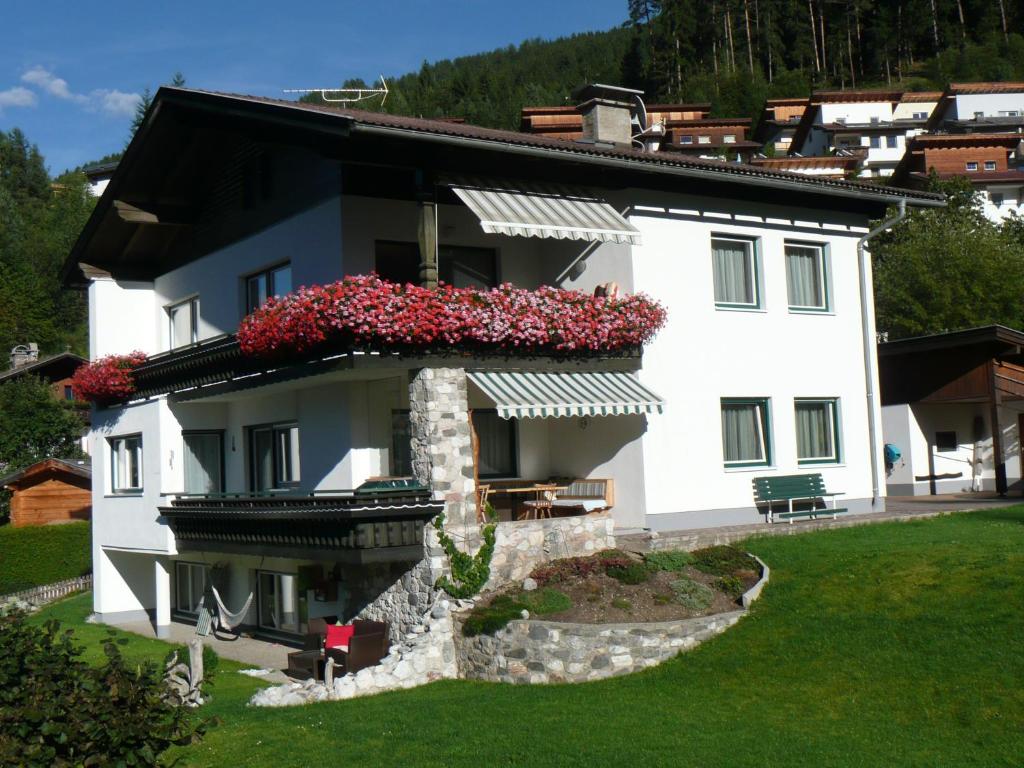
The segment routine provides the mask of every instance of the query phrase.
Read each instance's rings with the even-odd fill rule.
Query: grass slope
[[[87,521],[57,525],[14,528],[8,525],[0,528],[0,595],[83,575],[91,572],[90,525]]]
[[[460,766],[500,765],[791,766],[1014,766],[1024,751],[1024,625],[1017,610],[1024,583],[1024,506],[1012,509],[749,541],[749,548],[772,565],[772,582],[749,616],[722,636],[651,671],[603,682],[570,686],[514,686],[454,681],[363,699],[282,710],[249,709],[244,702],[259,683],[228,673],[238,665],[222,664],[215,700],[204,712],[225,719],[200,745],[172,752],[189,765],[298,766],[343,761],[345,765]],[[76,597],[47,611],[78,624],[89,606]],[[79,637],[94,643],[103,628],[83,625]],[[138,640],[131,652],[161,643]]]

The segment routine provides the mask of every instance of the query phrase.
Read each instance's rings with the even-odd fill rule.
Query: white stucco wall
[[[982,112],[985,117],[999,116],[999,112],[1017,110],[1020,114],[1024,114],[1024,92],[1014,93],[970,94],[958,95],[950,101],[950,106],[945,115],[946,119],[970,120],[974,117],[975,112]]]
[[[91,282],[88,291],[90,360],[112,354],[123,354],[136,350],[151,354],[160,350],[155,326],[144,319],[152,316],[155,304],[152,283],[116,281],[111,279],[97,279]]]
[[[716,525],[760,520],[752,511],[751,480],[758,475],[821,471],[829,488],[844,493],[843,502],[872,498],[856,246],[865,221],[806,212],[804,221],[790,209],[679,199],[669,211],[635,214],[630,220],[643,232],[643,245],[634,249],[636,287],[663,302],[668,307],[669,323],[645,353],[641,380],[667,399],[664,415],[651,417],[643,443],[647,522],[652,528]],[[759,238],[762,252],[763,309],[756,311],[717,310],[714,303],[711,246],[712,233]],[[719,400],[724,397],[766,397],[771,399],[774,466],[740,470],[724,468]],[[783,246],[786,239],[820,243],[831,249],[832,313],[802,314],[789,311]],[[837,466],[797,466],[793,399],[798,397],[838,397],[842,415],[842,462]]]
[[[872,102],[826,103],[820,105],[819,117],[821,123],[833,123],[843,119],[849,124],[870,123],[872,118],[876,118],[881,122],[890,122],[893,118],[893,104],[888,101]]]
[[[925,113],[926,117],[930,116],[938,102],[934,101],[929,102],[900,102],[893,110],[893,120],[913,119],[915,113]]]
[[[1022,173],[1022,182],[1017,184],[991,184],[979,188],[982,194],[982,205],[985,216],[994,222],[998,223],[1014,214],[1024,215],[1024,173]],[[993,199],[993,195],[1002,195],[1002,204],[996,205]]]

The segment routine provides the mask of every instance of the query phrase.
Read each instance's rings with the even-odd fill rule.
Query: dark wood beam
[[[999,407],[1001,403],[1001,394],[997,385],[996,366],[994,361],[990,367],[990,415],[996,490],[1000,496],[1005,496],[1008,489],[1005,459],[1003,452],[1002,435],[999,420]]]

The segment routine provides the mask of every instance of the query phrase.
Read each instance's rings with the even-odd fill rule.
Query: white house
[[[942,205],[936,196],[657,153],[627,148],[292,102],[163,88],[69,257],[64,280],[89,290],[91,357],[141,350],[150,358],[134,370],[135,394],[93,413],[95,611],[107,622],[149,614],[163,633],[172,619],[189,620],[212,580],[234,611],[255,595],[243,621],[274,637],[296,637],[310,617],[374,612],[405,628],[420,597],[393,598],[423,558],[424,525],[444,507],[452,524],[474,523],[478,484],[487,484],[504,521],[515,516],[517,488],[538,480],[592,490],[620,530],[692,528],[763,521],[750,485],[760,475],[818,471],[854,513],[885,507],[869,260],[857,249],[870,224],[894,204]],[[374,271],[398,282],[432,278],[459,285],[579,288],[588,293],[613,282],[624,294],[643,292],[666,306],[668,323],[642,354],[518,358],[451,350],[449,355],[334,348],[286,362],[246,358],[233,335],[241,319],[272,295]],[[376,478],[412,475],[420,484],[369,494],[363,484]],[[592,108],[605,108],[598,90]]]
[[[989,326],[883,343],[878,346],[883,410],[883,433],[886,444],[896,448],[900,457],[887,463],[887,488],[889,495],[912,496],[988,491],[1003,494],[1010,490],[1020,490],[1024,470],[1020,439],[1024,422],[1024,333],[1001,326]]]
[[[899,91],[849,90],[845,91],[822,91],[813,93],[797,128],[788,145],[790,154],[806,156],[826,156],[840,152],[857,154],[863,158],[863,165],[859,175],[866,177],[889,177],[905,153],[907,140],[923,131],[939,94],[912,94]]]

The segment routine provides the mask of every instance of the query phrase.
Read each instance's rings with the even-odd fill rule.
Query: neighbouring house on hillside
[[[908,187],[925,188],[933,172],[940,179],[959,177],[967,178],[981,195],[985,216],[998,223],[1011,215],[1024,213],[1024,133],[949,133],[913,137],[908,143],[907,152],[894,173],[893,183]]]
[[[902,157],[909,138],[925,131],[930,106],[934,107],[933,101],[917,101],[918,96],[890,90],[814,91],[789,144],[789,155],[824,156],[843,151],[859,154],[864,160],[859,176],[882,177],[891,175]],[[924,99],[938,99],[938,94],[923,94]]]
[[[927,125],[927,130],[932,133],[1021,133],[1024,129],[1024,82],[976,82],[972,83],[951,83],[942,93]]]
[[[91,358],[145,352],[146,360],[104,360],[87,368],[92,384],[94,608],[104,622],[149,616],[162,636],[172,621],[193,621],[212,584],[245,626],[269,637],[295,640],[316,616],[385,618],[397,638],[422,620],[445,562],[430,546],[437,513],[454,534],[474,537],[483,496],[500,516],[492,574],[509,574],[509,562],[594,551],[593,531],[694,528],[764,521],[751,493],[753,477],[819,471],[853,514],[885,508],[869,259],[858,249],[872,222],[895,203],[941,207],[940,197],[631,147],[632,109],[618,91],[594,87],[578,140],[280,100],[168,88],[159,92],[68,259],[63,280],[89,291]]]
[[[643,105],[642,91],[601,85],[601,95],[596,97],[592,88],[581,88],[573,95],[578,102],[575,106],[524,107],[521,112],[521,132],[573,141],[584,140],[584,116],[598,115],[588,136],[599,142],[643,146],[649,150],[678,152],[704,159],[746,160],[762,146],[750,138],[751,118],[711,118],[709,103]],[[631,126],[629,141],[622,142],[601,132],[603,124],[608,123],[613,131],[618,127],[600,119],[602,108],[628,118]]]
[[[839,180],[853,178],[859,175],[864,161],[861,153],[845,150],[838,150],[833,154],[825,156],[791,156],[775,157],[755,156],[749,161],[752,165],[769,170],[784,171],[811,176],[835,179]]]
[[[887,467],[887,490],[890,495],[931,495],[954,492],[1023,490],[1024,471],[1021,438],[1024,426],[1024,332],[1001,326],[990,326],[881,343],[878,348],[884,442],[896,447],[902,456]]]
[[[101,196],[117,167],[118,162],[110,162],[108,163],[101,163],[86,167],[83,171],[88,181],[88,187],[90,194],[96,197]]]
[[[92,503],[91,470],[89,460],[49,458],[36,463],[0,479],[0,487],[10,492],[10,524],[14,527],[34,526],[90,519]]]
[[[775,98],[766,100],[754,137],[762,146],[763,150],[767,155],[777,158],[788,154],[794,137],[810,101],[808,97],[794,97],[790,98]]]

